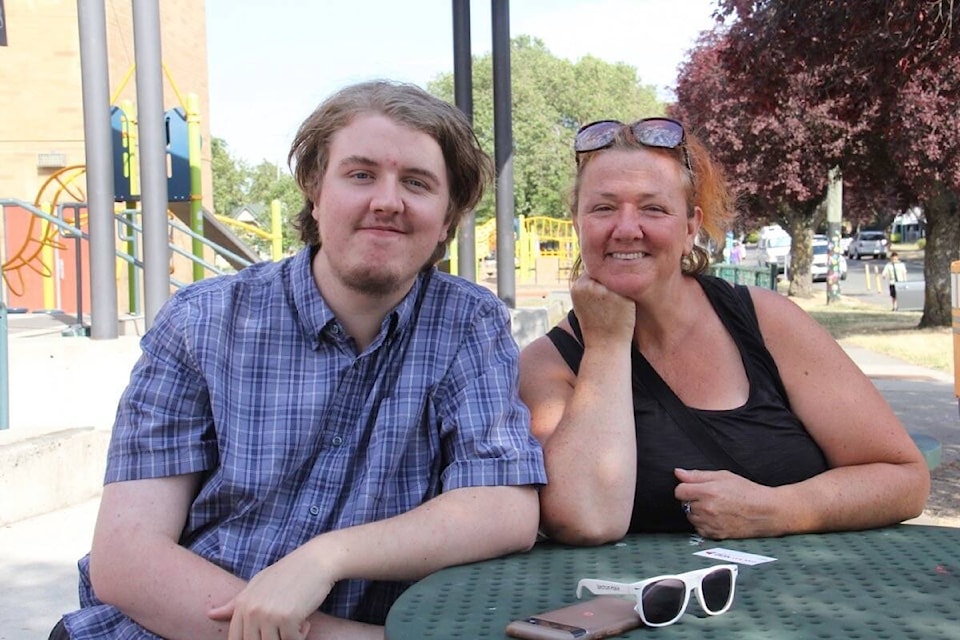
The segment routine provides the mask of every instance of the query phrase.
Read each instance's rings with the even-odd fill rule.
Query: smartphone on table
[[[634,608],[635,602],[611,595],[602,595],[565,607],[511,622],[506,628],[506,633],[512,637],[530,640],[587,640],[617,635],[641,625],[641,620]]]

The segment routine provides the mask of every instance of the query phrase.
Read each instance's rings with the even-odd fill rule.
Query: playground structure
[[[516,256],[516,281],[521,284],[536,284],[548,286],[566,285],[574,262],[579,253],[578,241],[571,221],[547,216],[518,216],[514,225]],[[496,251],[496,219],[491,219],[476,226],[474,232],[477,262],[477,273],[481,274],[480,267],[483,259]],[[457,274],[457,242],[452,242],[450,249],[451,273]]]
[[[74,165],[57,170],[45,180],[32,204],[13,199],[0,200],[0,263],[3,279],[2,299],[12,310],[59,310],[77,317],[78,325],[83,325],[83,309],[90,309],[88,222],[84,183],[85,165]],[[170,253],[170,283],[173,288],[214,275],[241,268],[262,258],[230,231],[231,227],[269,240],[273,259],[282,255],[280,203],[272,203],[270,230],[210,213],[202,207],[200,179],[200,138],[198,99],[190,93],[184,98],[165,67],[164,72],[181,106],[166,112],[169,208],[167,212]],[[118,243],[116,277],[117,291],[126,290],[126,301],[120,304],[128,315],[141,314],[142,236],[138,173],[136,111],[130,100],[111,108],[115,198],[114,217]],[[132,67],[110,99],[113,104],[133,73]]]

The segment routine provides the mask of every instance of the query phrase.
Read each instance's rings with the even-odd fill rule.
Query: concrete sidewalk
[[[77,561],[89,550],[100,498],[94,497],[69,507],[0,527],[0,589],[4,595],[0,599],[0,640],[45,640],[53,626],[62,614],[78,607],[78,578]]]
[[[34,328],[12,332],[9,341],[10,371],[11,429],[0,432],[0,585],[0,640],[43,640],[62,612],[77,608],[77,561],[90,547],[104,465],[103,458],[117,402],[140,350],[136,336],[107,341],[60,337],[59,332]],[[960,426],[952,376],[913,365],[854,346],[844,345],[845,350],[874,382],[911,432],[928,433],[956,451],[960,449]],[[543,330],[539,319],[529,330]],[[545,301],[555,295],[547,290],[541,296]],[[551,312],[550,325],[558,319]]]

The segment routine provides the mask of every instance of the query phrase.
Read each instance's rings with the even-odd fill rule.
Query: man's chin
[[[389,296],[398,292],[405,283],[396,273],[370,270],[363,270],[345,274],[342,280],[343,284],[355,292],[370,296]]]

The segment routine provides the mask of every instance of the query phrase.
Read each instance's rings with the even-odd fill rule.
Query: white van
[[[791,247],[791,239],[788,233],[778,226],[771,226],[762,228],[757,250],[758,266],[768,267],[774,264],[778,265],[778,272],[783,272],[787,256]]]

